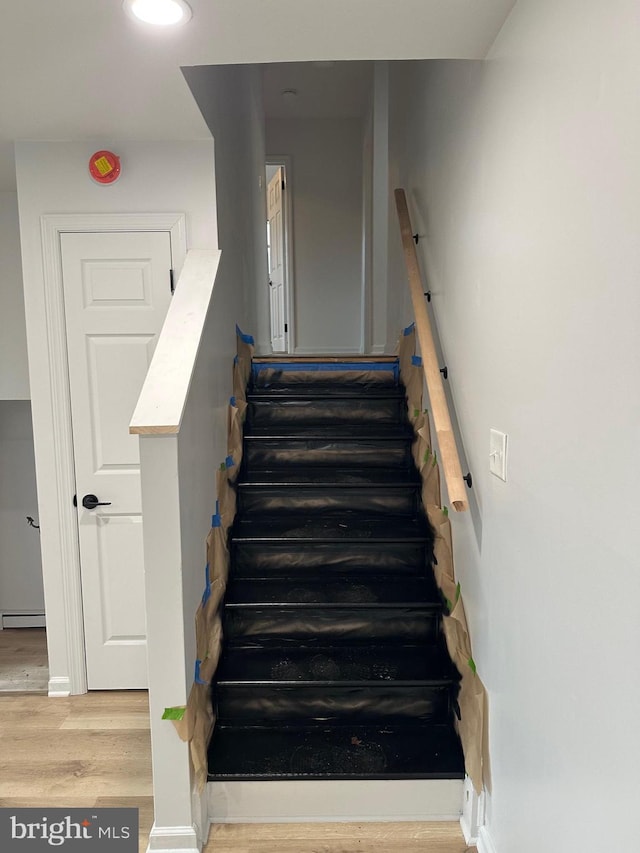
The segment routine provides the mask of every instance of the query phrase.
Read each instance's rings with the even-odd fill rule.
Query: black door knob
[[[100,502],[97,496],[93,494],[88,494],[83,497],[82,502],[82,506],[88,510],[92,510],[99,506],[111,505],[111,502]]]

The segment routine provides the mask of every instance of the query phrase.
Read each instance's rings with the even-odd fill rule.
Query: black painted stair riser
[[[287,425],[369,424],[397,424],[402,422],[405,414],[405,403],[402,397],[396,395],[385,397],[354,397],[350,398],[314,397],[308,394],[284,400],[273,399],[273,395],[253,393],[248,396],[248,422],[257,427],[270,426],[280,428]]]
[[[343,607],[273,606],[241,607],[227,606],[224,619],[224,634],[228,644],[255,643],[277,645],[296,644],[303,641],[306,645],[324,645],[328,642],[340,644],[349,643],[367,644],[402,640],[406,642],[434,642],[438,637],[440,628],[439,611],[428,607],[410,606]]]
[[[450,690],[447,686],[395,685],[336,685],[330,683],[323,685],[298,684],[294,686],[248,684],[235,686],[218,685],[217,718],[223,724],[243,724],[276,723],[291,724],[327,722],[352,722],[366,724],[424,722],[445,723],[451,716]]]
[[[363,574],[386,572],[421,576],[430,558],[432,548],[425,543],[415,543],[408,542],[397,543],[367,542],[348,543],[348,548],[341,542],[326,543],[312,542],[306,543],[250,542],[234,541],[232,547],[233,577],[255,577],[258,572],[269,576],[282,574],[283,570],[292,578],[319,573],[323,575],[343,572]]]
[[[394,465],[405,467],[411,463],[411,445],[405,438],[393,436],[374,436],[360,439],[353,437],[331,435],[325,436],[298,436],[284,435],[280,438],[251,435],[245,438],[244,461],[246,472],[253,472],[260,469],[282,465],[293,468],[297,466],[323,465],[341,467],[351,466],[374,467],[386,467]]]

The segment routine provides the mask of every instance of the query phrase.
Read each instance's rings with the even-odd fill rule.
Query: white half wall
[[[0,293],[2,300],[2,309],[0,313],[0,399],[29,399],[29,384],[25,319],[17,196],[16,192],[2,191],[0,195]]]
[[[640,399],[640,239],[640,147],[638,5],[630,0],[586,4],[577,0],[519,0],[485,63],[433,62],[392,69],[392,97],[406,106],[395,114],[395,171],[407,190],[417,229],[428,235],[417,247],[427,272],[483,523],[481,548],[469,517],[453,517],[457,568],[471,629],[475,661],[489,691],[492,780],[482,850],[490,837],[497,853],[595,853],[632,850],[637,846],[637,774],[640,757],[640,684],[636,677],[640,630],[635,604],[640,598],[638,498]],[[508,481],[504,483],[489,474],[489,428],[508,433]]]
[[[362,288],[363,168],[362,119],[308,119],[267,119],[266,128],[267,154],[291,156],[292,164],[289,180],[293,193],[293,278],[295,313],[294,342],[296,354],[361,352],[362,342]]]
[[[190,380],[179,384],[181,418],[175,435],[141,435],[141,441],[149,672],[155,815],[149,850],[191,850],[197,839],[205,840],[209,829],[206,798],[192,791],[188,746],[180,741],[171,723],[161,719],[164,707],[185,704],[193,681],[196,656],[195,614],[205,588],[206,539],[216,505],[216,471],[227,455],[229,401],[232,394],[233,359],[236,354],[236,324],[251,333],[256,314],[256,277],[260,276],[262,253],[266,272],[266,241],[264,225],[264,148],[262,144],[259,80],[254,69],[241,68],[185,69],[185,75],[215,136],[216,194],[221,255],[213,288],[213,275],[193,282],[208,298],[194,302],[182,300],[179,284],[155,355],[166,357],[172,342],[177,360],[189,355]],[[144,387],[136,414],[136,428],[142,428],[144,408],[152,413],[168,389],[151,381],[155,365],[151,363],[148,387]],[[191,344],[197,335],[199,346],[194,356]],[[208,253],[203,253],[206,270]],[[191,329],[190,340],[183,338]]]
[[[48,355],[41,228],[40,216],[53,213],[110,213],[185,212],[187,221],[187,243],[189,247],[217,249],[212,141],[160,143],[144,143],[102,138],[99,142],[16,142],[16,162],[29,363],[41,534],[42,562],[47,619],[50,674],[52,681],[63,684],[70,674],[62,577],[63,548],[59,507],[61,500],[72,500],[73,494],[61,496],[58,491],[53,433],[54,428]],[[97,148],[110,148],[121,156],[122,176],[114,186],[100,186],[91,180],[87,171],[88,158]]]

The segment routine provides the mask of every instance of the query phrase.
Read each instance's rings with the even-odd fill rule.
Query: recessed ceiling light
[[[186,23],[191,18],[192,12],[185,0],[124,0],[123,6],[128,15],[138,20],[158,26],[167,26]]]

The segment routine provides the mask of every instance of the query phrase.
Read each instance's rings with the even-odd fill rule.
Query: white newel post
[[[161,719],[165,708],[186,704],[193,674],[186,671],[182,593],[182,573],[178,465],[178,434],[165,435],[140,435],[140,448],[144,537],[147,636],[154,796],[154,822],[147,850],[186,853],[196,853],[200,850],[201,822],[197,801],[193,801],[188,745],[180,740],[172,723]]]

